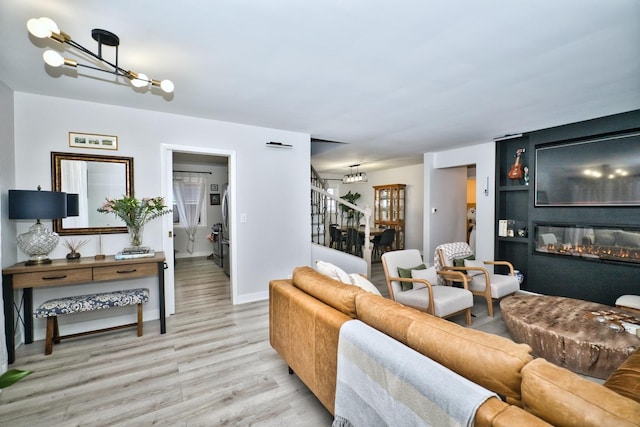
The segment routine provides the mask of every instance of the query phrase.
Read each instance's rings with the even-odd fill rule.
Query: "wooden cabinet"
[[[404,249],[405,245],[405,217],[406,195],[406,184],[390,184],[388,185],[373,186],[374,190],[374,225],[377,227],[391,228],[397,231],[392,248],[395,249]]]

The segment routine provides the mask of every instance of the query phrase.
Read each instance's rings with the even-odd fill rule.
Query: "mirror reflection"
[[[54,190],[79,194],[79,216],[66,218],[54,221],[54,230],[62,235],[76,234],[119,233],[127,233],[126,227],[120,220],[111,215],[104,215],[97,212],[97,208],[101,206],[107,197],[119,197],[132,194],[133,170],[133,158],[123,157],[52,152],[52,178]]]

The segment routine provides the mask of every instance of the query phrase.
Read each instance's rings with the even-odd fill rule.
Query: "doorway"
[[[165,200],[172,201],[174,197],[173,192],[173,177],[174,157],[181,159],[193,159],[193,161],[208,162],[214,161],[221,162],[226,160],[227,170],[227,181],[218,184],[218,192],[211,191],[211,187],[207,189],[205,203],[211,204],[210,194],[221,194],[221,185],[227,183],[229,187],[228,197],[229,203],[229,224],[228,233],[230,241],[234,241],[235,231],[234,225],[235,209],[235,185],[236,151],[211,148],[162,144],[161,148],[162,166],[162,189]],[[165,283],[166,306],[168,315],[175,313],[175,272],[174,263],[176,259],[174,253],[174,225],[172,216],[168,215],[163,218],[163,248],[166,258]],[[238,245],[230,245],[229,252],[230,263],[229,268],[230,290],[232,305],[237,300],[236,273],[236,267],[233,260],[238,258],[235,254]]]

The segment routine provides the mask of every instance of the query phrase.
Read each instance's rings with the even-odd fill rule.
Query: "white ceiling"
[[[360,171],[422,162],[422,153],[485,142],[501,135],[544,128],[640,108],[640,1],[636,0],[414,0],[278,0],[174,1],[0,0],[0,79],[16,91],[70,98],[310,133],[313,138],[345,142],[311,158],[317,171],[347,173],[351,164],[361,163]],[[91,37],[91,28],[104,28],[120,36],[119,65],[157,79],[171,79],[177,88],[170,97],[159,92],[135,90],[121,78],[85,69],[49,69],[40,58],[45,47],[56,43],[29,37],[25,21],[42,15],[50,18],[82,45],[96,52],[97,44]],[[113,48],[104,47],[103,55],[109,60]]]

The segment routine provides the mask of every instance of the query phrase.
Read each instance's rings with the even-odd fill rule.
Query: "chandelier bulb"
[[[46,50],[43,54],[43,58],[46,64],[52,67],[58,67],[62,66],[65,62],[64,58],[57,52],[53,50]]]
[[[174,85],[172,81],[170,80],[165,79],[164,81],[163,79],[160,85],[160,86],[163,91],[167,93],[172,93],[174,90]]]
[[[55,22],[49,18],[43,17],[39,18],[32,18],[27,21],[27,26],[28,30],[34,37],[41,38],[46,38],[51,37],[52,33],[60,34],[60,30]]]
[[[148,85],[150,81],[149,80],[148,76],[142,73],[133,73],[132,71],[131,76],[132,74],[133,78],[131,78],[131,85],[137,88],[141,88]]]

